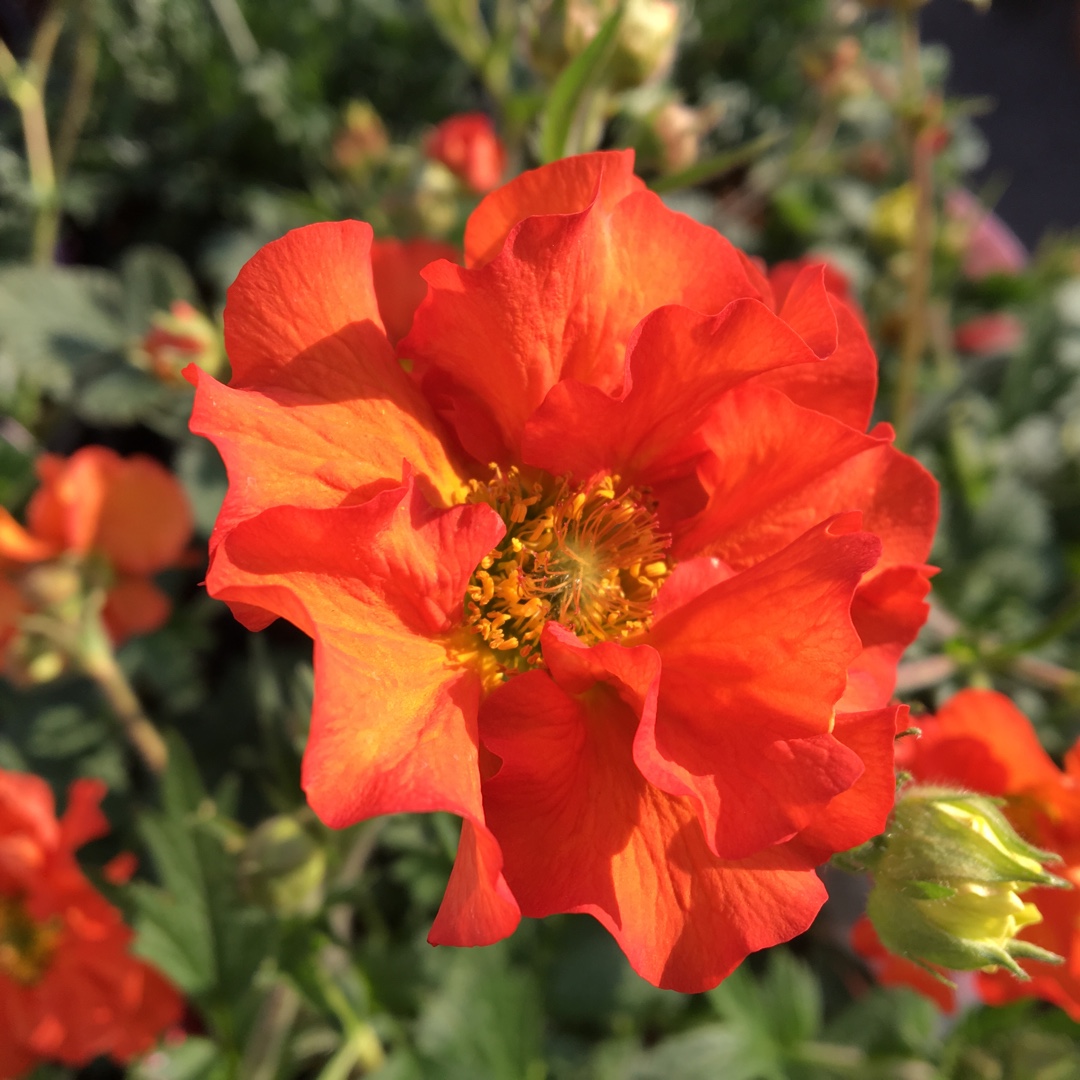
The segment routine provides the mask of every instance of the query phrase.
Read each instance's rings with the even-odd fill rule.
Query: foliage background
[[[935,614],[901,674],[905,699],[929,708],[966,684],[1005,689],[1034,720],[1048,749],[1060,753],[1080,732],[1080,252],[1069,237],[1047,238],[1026,271],[970,280],[941,199],[983,163],[987,148],[969,117],[982,106],[943,97],[948,54],[925,48],[913,98],[896,23],[839,0],[701,0],[686,12],[676,66],[642,89],[597,101],[597,83],[544,82],[519,30],[502,28],[522,5],[476,6],[449,0],[314,0],[306,5],[227,0],[76,0],[2,7],[2,32],[14,58],[26,59],[44,19],[64,15],[44,92],[61,184],[44,192],[28,171],[18,110],[0,109],[0,495],[17,512],[32,489],[34,456],[93,443],[152,454],[176,470],[195,505],[202,563],[163,575],[177,608],[166,628],[124,646],[119,659],[154,720],[171,734],[171,767],[160,789],[135,761],[92,684],[70,677],[30,687],[0,682],[0,767],[39,771],[60,791],[77,775],[105,779],[114,834],[85,853],[92,868],[124,848],[140,853],[140,884],[110,892],[139,928],[139,946],[191,999],[186,1031],[130,1070],[143,1080],[312,1077],[673,1080],[861,1077],[1046,1080],[1080,1076],[1080,1026],[1033,1002],[945,1017],[909,991],[879,989],[846,942],[861,886],[830,873],[833,900],[811,932],[790,946],[753,958],[713,993],[692,997],[656,990],[635,977],[608,936],[584,916],[527,923],[512,940],[486,950],[433,950],[423,941],[453,860],[457,823],[447,816],[389,818],[331,834],[305,809],[297,780],[312,690],[309,642],[284,625],[252,637],[200,588],[206,540],[224,489],[224,473],[210,445],[185,432],[191,394],[131,362],[156,313],[185,298],[216,318],[236,269],[262,244],[299,224],[349,215],[371,220],[380,234],[459,236],[472,198],[427,163],[418,147],[431,123],[476,108],[496,116],[516,168],[534,163],[554,141],[637,145],[644,172],[674,204],[771,261],[821,252],[849,273],[882,356],[881,419],[899,419],[908,445],[943,482]],[[948,134],[933,160],[932,288],[921,312],[928,338],[914,406],[898,406],[911,253],[908,234],[889,220],[889,196],[909,181],[911,127],[934,120]],[[654,118],[667,101],[683,101],[709,119],[689,170],[667,169]],[[343,166],[337,147],[351,101],[369,101],[390,135],[386,151],[360,169]],[[993,312],[1014,314],[1026,327],[1022,344],[984,356],[958,354],[951,331],[970,317]],[[31,258],[43,215],[59,221],[58,258]],[[479,17],[490,29],[486,52],[469,45]],[[99,1062],[85,1076],[115,1076],[116,1067]]]

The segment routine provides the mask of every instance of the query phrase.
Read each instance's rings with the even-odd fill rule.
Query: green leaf
[[[123,288],[117,275],[102,270],[79,267],[56,267],[42,268],[7,265],[0,267],[0,387],[19,379],[62,400],[72,393],[77,375],[107,359],[122,355],[126,339],[123,317]]]
[[[180,1044],[163,1046],[134,1065],[130,1074],[133,1080],[220,1080],[228,1074],[227,1064],[217,1046],[209,1039],[189,1035]]]
[[[552,88],[540,120],[539,153],[542,162],[547,163],[557,160],[566,155],[572,131],[582,123],[590,92],[595,86],[612,50],[624,11],[624,4],[620,2],[590,43],[562,72]]]
[[[737,147],[718,153],[696,163],[680,172],[656,178],[649,183],[650,189],[659,194],[697,186],[717,178],[734,169],[750,164],[785,137],[786,132],[773,130]]]
[[[120,271],[124,292],[124,306],[126,327],[131,338],[139,339],[148,331],[151,318],[155,313],[168,310],[174,301],[181,299],[195,304],[198,298],[196,286],[182,259],[168,249],[154,245],[130,247],[124,256]]]
[[[820,986],[812,971],[785,949],[777,948],[769,951],[766,975],[762,982],[762,992],[767,1004],[767,1016],[777,1042],[785,1048],[792,1048],[815,1037],[821,1027],[823,1012]]]
[[[734,1025],[713,1023],[667,1039],[654,1048],[635,1057],[625,1066],[621,1076],[628,1080],[732,1080],[785,1079],[776,1060],[756,1041]]]

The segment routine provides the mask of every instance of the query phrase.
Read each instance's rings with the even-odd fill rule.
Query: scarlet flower
[[[133,935],[119,914],[87,881],[73,856],[76,848],[108,831],[108,824],[98,807],[106,789],[99,781],[79,780],[70,787],[66,813],[57,820],[52,793],[39,776],[0,771],[0,1017],[0,1080],[17,1077],[49,1059],[77,1067],[103,1054],[125,1063],[150,1048],[165,1029],[179,1022],[184,1004],[176,992],[155,969],[129,953]]]
[[[114,641],[155,629],[167,619],[171,605],[166,595],[150,580],[153,574],[177,562],[192,533],[192,516],[185,494],[175,478],[157,462],[141,454],[124,459],[105,447],[87,446],[67,458],[46,454],[36,462],[41,485],[29,501],[26,529],[0,507],[0,647],[17,633],[19,616],[34,604],[34,598],[27,598],[29,570],[45,566],[51,573],[37,575],[33,591],[48,590],[66,576],[74,593],[89,581],[107,588],[104,621]]]
[[[199,371],[192,430],[213,437],[230,471],[230,490],[213,535],[208,587],[254,630],[283,615],[315,638],[316,700],[302,778],[311,806],[335,827],[386,812],[448,810],[465,819],[457,860],[430,940],[459,946],[489,943],[510,934],[522,915],[589,911],[614,934],[638,972],[660,985],[694,991],[716,984],[751,951],[789,938],[807,928],[826,895],[813,867],[882,830],[893,800],[894,666],[925,617],[926,557],[936,516],[936,484],[918,464],[894,449],[886,425],[863,435],[875,395],[876,361],[856,315],[827,289],[822,267],[806,268],[777,293],[758,267],[713,231],[669,210],[633,176],[631,153],[593,153],[525,173],[483,201],[466,227],[465,268],[440,260],[422,271],[429,289],[395,355],[384,333],[371,273],[371,229],[356,221],[305,227],[262,249],[229,290],[225,337],[235,376],[228,388]]]
[[[921,739],[907,741],[903,764],[920,782],[957,785],[1004,800],[1004,811],[1017,831],[1036,846],[1061,854],[1064,864],[1051,866],[1054,873],[1080,887],[1080,742],[1066,755],[1064,771],[1060,770],[1041,746],[1029,720],[1003,695],[993,691],[967,690],[952,697],[935,717],[920,718]],[[1037,887],[1024,895],[1042,914],[1042,922],[1022,929],[1018,937],[1066,958],[1061,966],[1023,959],[1020,966],[1031,975],[1031,982],[1022,982],[1003,973],[979,973],[976,984],[983,999],[994,1005],[1029,996],[1052,1001],[1080,1021],[1080,891]]]
[[[428,158],[442,163],[472,191],[482,193],[490,191],[500,183],[506,167],[506,151],[489,118],[484,113],[468,113],[453,116],[439,124],[429,135],[423,148]]]
[[[1004,312],[997,312],[975,317],[964,322],[955,329],[954,344],[958,351],[978,356],[992,356],[1013,352],[1022,344],[1025,335],[1024,324],[1014,315]]]

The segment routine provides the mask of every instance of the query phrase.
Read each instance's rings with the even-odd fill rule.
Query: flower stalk
[[[906,310],[894,404],[894,420],[898,445],[905,446],[910,438],[921,364],[926,349],[928,333],[928,311],[934,230],[932,148],[923,133],[925,89],[920,63],[920,43],[917,11],[903,6],[898,12],[902,55],[902,73],[903,87],[901,106],[906,126],[914,196],[914,224],[911,239],[911,262],[909,274]]]

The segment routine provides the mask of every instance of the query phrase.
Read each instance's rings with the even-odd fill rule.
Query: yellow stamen
[[[494,465],[490,482],[471,481],[468,502],[490,504],[506,523],[507,533],[498,548],[486,555],[473,575],[466,593],[465,621],[476,645],[470,646],[456,638],[452,652],[458,661],[475,663],[480,651],[496,658],[498,674],[485,662],[484,675],[487,684],[543,663],[538,641],[547,621],[558,621],[589,643],[621,638],[647,627],[655,597],[670,568],[664,555],[670,539],[658,530],[655,513],[640,491],[620,488],[619,477],[608,475],[573,489],[566,480],[525,478],[516,467],[504,473]]]
[[[58,919],[53,919],[41,924],[34,920],[27,911],[23,902],[16,897],[0,896],[0,973],[24,985],[32,985],[39,980],[47,968],[58,943],[61,932]]]

